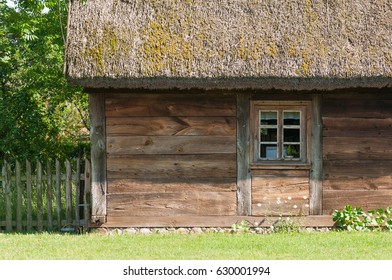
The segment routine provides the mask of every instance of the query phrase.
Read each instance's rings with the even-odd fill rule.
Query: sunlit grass
[[[0,259],[7,260],[63,260],[67,259],[78,260],[137,260],[215,260],[235,259],[296,260],[381,260],[392,259],[392,234],[387,232],[360,233],[332,232],[323,233],[315,232],[311,233],[277,234],[264,235],[244,234],[174,234],[164,235],[160,234],[144,235],[114,235],[110,236],[98,234],[72,235],[52,234],[47,233],[37,234],[0,234]]]

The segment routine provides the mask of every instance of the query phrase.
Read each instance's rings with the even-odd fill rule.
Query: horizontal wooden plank
[[[107,139],[107,153],[111,155],[126,155],[151,154],[149,155],[168,154],[207,154],[236,153],[236,140],[235,136],[109,136]]]
[[[284,178],[288,177],[301,178],[308,178],[309,176],[309,170],[295,169],[288,169],[276,170],[264,169],[266,170],[261,169],[257,169],[253,170],[252,168],[252,177],[257,178]]]
[[[236,178],[236,154],[212,154],[210,155],[131,155],[123,157],[107,157],[107,178],[112,179],[147,178],[178,178],[180,182],[184,178],[215,178],[217,177]]]
[[[383,177],[369,178],[364,177],[350,178],[337,178],[325,179],[323,182],[323,189],[326,190],[392,190],[392,176],[381,176]]]
[[[252,215],[309,215],[309,178],[253,178],[252,183]]]
[[[373,137],[371,138],[380,137],[392,137],[392,118],[381,119],[379,118],[366,118],[365,116],[361,118],[334,117],[323,117],[323,137]],[[392,117],[392,111],[391,114]]]
[[[187,135],[190,136],[206,136],[210,135],[221,136],[235,136],[236,128],[236,121],[235,117],[140,117],[112,118],[110,117],[106,119],[106,132],[108,136],[116,136],[123,135],[130,136],[134,135],[149,136]]]
[[[157,179],[146,177],[148,178],[128,179],[108,179],[108,193],[111,194],[125,193],[146,192],[156,193],[167,192],[228,192],[236,191],[236,179],[223,177],[217,178],[184,178],[180,180],[176,178],[163,178]]]
[[[366,160],[370,159],[375,160],[392,160],[392,137],[345,137],[329,137],[324,139],[323,144],[323,158],[326,160]]]
[[[107,95],[105,103],[107,117],[118,117],[137,116],[141,117],[148,116],[182,116],[186,117],[203,116],[236,116],[236,102],[235,95],[220,95],[186,94],[181,95],[175,94],[146,94],[140,95],[130,94],[128,95],[116,94],[114,95]]]
[[[391,118],[392,114],[392,100],[372,99],[359,99],[360,97],[353,99],[330,99],[325,97],[323,101],[323,117],[327,117],[358,118],[377,118],[382,119]]]
[[[375,178],[387,176],[391,176],[392,164],[392,160],[364,160],[324,160],[323,164],[324,176],[324,180],[333,179],[344,179],[367,178]]]
[[[236,196],[235,192],[191,192],[193,193],[178,192],[166,193],[144,193],[122,194],[110,194],[107,196],[108,204],[108,216],[164,216],[187,215],[234,215],[236,212]]]
[[[278,222],[281,217],[277,216],[273,217],[239,216],[214,216],[209,215],[205,216],[146,216],[142,217],[134,216],[128,216],[114,217],[108,216],[107,222],[100,226],[105,228],[122,227],[198,227],[217,227],[230,228],[233,224],[237,224],[244,220],[248,221],[252,227],[270,227]],[[332,227],[334,224],[331,215],[321,215],[317,216],[311,216],[293,217],[294,222],[304,227]]]
[[[355,207],[360,207],[366,210],[374,210],[372,209],[391,207],[392,205],[392,190],[346,190],[342,191],[328,190],[323,190],[323,214],[328,215],[332,214],[334,210],[342,210],[347,204],[351,204]]]

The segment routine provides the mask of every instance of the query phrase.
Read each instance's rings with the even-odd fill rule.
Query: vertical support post
[[[85,180],[84,197],[84,230],[87,231],[89,226],[90,209],[91,205],[91,167],[90,162],[87,158],[85,161],[84,182]]]
[[[72,205],[72,171],[71,164],[69,160],[66,160],[66,220],[67,226],[69,226],[73,224]]]
[[[58,229],[61,229],[62,225],[61,209],[61,165],[59,160],[57,158],[56,161],[56,204],[56,211],[57,225]]]
[[[37,229],[38,231],[42,231],[43,229],[43,196],[42,177],[42,165],[40,161],[38,159],[37,164]]]
[[[250,161],[250,103],[249,94],[245,93],[238,93],[237,96],[237,214],[241,216],[246,216],[251,215],[251,184]]]
[[[322,116],[322,94],[314,94],[312,98],[312,106],[311,129],[311,159],[310,182],[310,215],[322,215],[322,209],[323,177],[323,160],[322,135],[323,131]]]
[[[4,161],[3,174],[5,182],[5,198],[6,218],[6,231],[11,233],[12,229],[12,200],[11,179],[11,168],[9,163],[5,160]]]
[[[91,188],[92,198],[92,223],[101,224],[106,222],[107,209],[106,204],[107,187],[106,174],[106,154],[105,111],[105,98],[104,94],[94,93],[90,93],[89,96],[90,122],[91,127],[90,131],[91,147],[91,164],[92,172],[91,170],[92,182]]]
[[[17,219],[16,228],[18,232],[21,232],[22,230],[22,193],[21,174],[21,166],[19,161],[17,160],[15,164],[16,178],[17,199],[17,211],[16,215]]]
[[[26,200],[27,206],[27,228],[26,226],[27,231],[31,231],[32,229],[32,170],[30,161],[26,160],[26,182],[27,196]]]
[[[46,170],[47,168],[47,187],[46,191],[47,205],[47,214],[48,230],[52,230],[53,229],[53,225],[52,200],[52,180],[51,163],[49,159],[47,162]]]

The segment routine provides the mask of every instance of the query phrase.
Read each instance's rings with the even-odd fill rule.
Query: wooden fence
[[[90,163],[88,160],[73,159],[62,162],[58,160],[37,161],[13,162],[2,161],[1,166],[2,167],[0,179],[1,183],[0,196],[0,231],[13,232],[36,231],[49,230],[76,231],[82,228],[87,229],[90,215],[91,188]]]

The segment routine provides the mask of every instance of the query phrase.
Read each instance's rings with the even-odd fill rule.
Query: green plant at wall
[[[249,233],[250,231],[250,225],[248,221],[244,220],[243,220],[239,223],[233,224],[232,227],[233,232],[238,233]]]
[[[354,207],[348,203],[343,210],[335,210],[332,217],[338,227],[344,230],[353,231],[362,231],[379,230],[386,229],[392,232],[392,208],[390,207],[386,208],[385,210],[381,209],[365,211],[359,207]]]

